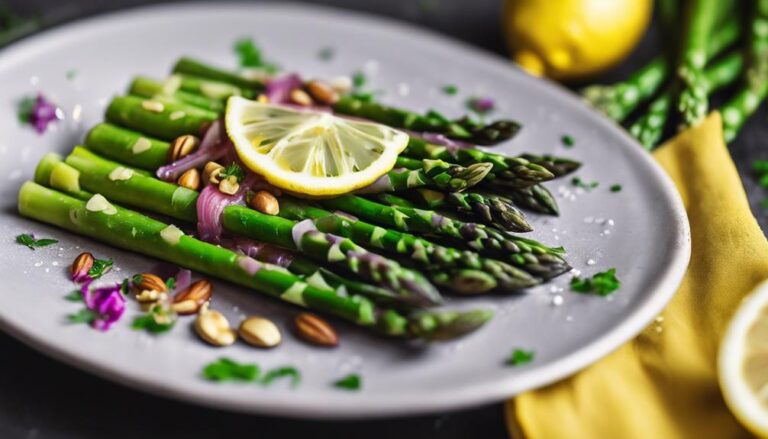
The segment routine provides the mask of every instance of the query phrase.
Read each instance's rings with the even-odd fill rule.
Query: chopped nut
[[[316,345],[328,347],[332,347],[338,345],[338,336],[333,328],[324,320],[314,314],[306,313],[300,313],[295,319],[295,323],[298,335],[304,340]]]
[[[163,103],[156,101],[148,100],[146,100],[142,102],[142,106],[145,110],[157,113],[159,113],[163,112],[165,108]]]
[[[331,105],[337,102],[339,98],[339,95],[331,86],[324,82],[317,80],[312,80],[305,85],[308,92],[314,100],[322,104]]]
[[[271,320],[257,316],[253,316],[244,320],[237,331],[241,338],[249,344],[259,347],[270,348],[279,345],[282,339],[281,334],[278,328]]]
[[[329,84],[334,91],[341,94],[346,93],[352,90],[353,84],[352,79],[348,76],[340,76],[330,80]]]
[[[237,338],[237,332],[231,328],[228,320],[223,314],[217,311],[208,309],[207,303],[201,309],[195,321],[194,326],[196,332],[203,340],[212,345],[217,346],[227,346],[233,344]]]
[[[167,161],[168,163],[172,163],[186,156],[195,150],[201,141],[195,136],[191,135],[182,135],[173,140],[168,150]]]
[[[268,191],[260,190],[251,197],[249,203],[250,207],[262,213],[270,215],[276,215],[279,211],[279,203],[276,197]]]
[[[84,280],[88,274],[92,267],[94,262],[94,258],[92,254],[88,252],[83,252],[75,258],[70,270],[71,271],[72,279],[76,281]]]
[[[134,296],[136,300],[141,303],[153,303],[167,299],[167,293],[156,291],[158,290],[143,290]]]
[[[224,166],[212,161],[208,161],[204,167],[204,171],[203,172],[204,176],[204,180],[217,185],[220,181],[218,178],[218,174],[224,170]]]
[[[303,106],[309,106],[313,103],[312,99],[304,90],[298,89],[293,89],[290,94],[290,101],[298,105]]]
[[[139,279],[133,283],[133,287],[137,301],[146,303],[149,302],[155,302],[162,299],[163,294],[167,293],[168,289],[164,281],[157,275],[149,273],[143,273],[138,275]]]
[[[205,303],[209,301],[212,295],[212,286],[210,282],[206,280],[200,280],[193,283],[186,289],[176,294],[173,299],[172,309],[179,314],[184,315],[197,313]]]
[[[230,176],[223,180],[219,184],[219,190],[223,193],[230,195],[234,195],[239,189],[239,184],[235,176]]]
[[[183,173],[177,180],[177,184],[186,188],[193,190],[198,190],[200,186],[200,175],[199,171],[195,168],[191,168]]]

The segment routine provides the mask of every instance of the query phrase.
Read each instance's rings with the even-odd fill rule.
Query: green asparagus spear
[[[296,222],[282,218],[263,214],[241,206],[230,205],[223,209],[222,220],[224,228],[230,232],[293,250],[299,250],[307,256],[323,264],[327,264],[355,274],[396,293],[398,301],[416,306],[426,306],[440,303],[441,299],[436,289],[418,273],[400,266],[397,262],[367,251],[350,240],[299,227]],[[116,202],[140,208],[189,222],[197,222],[197,192],[138,173],[131,173],[127,179],[115,179],[113,173],[121,165],[101,158],[81,147],[76,147],[66,159],[66,163],[78,171],[80,185],[86,190],[97,192]]]
[[[686,20],[687,26],[683,38],[680,64],[677,71],[677,75],[681,85],[681,89],[678,99],[678,110],[681,114],[686,125],[691,126],[698,124],[707,114],[709,105],[704,83],[704,70],[709,58],[709,54],[707,50],[707,41],[716,22],[718,8],[717,4],[719,0],[689,0],[686,4]]]
[[[184,57],[177,61],[173,68],[173,72],[178,74],[189,75],[202,78],[207,78],[216,81],[231,84],[241,89],[250,91],[254,93],[259,93],[265,88],[261,81],[246,78],[242,75],[214,67],[200,61],[188,57]]]
[[[366,194],[399,191],[421,188],[431,188],[453,192],[462,191],[475,185],[484,179],[491,169],[492,165],[487,163],[476,163],[466,167],[445,162],[441,160],[416,160],[399,157],[396,163],[396,169],[389,172],[370,185],[356,192]]]
[[[641,116],[629,129],[630,133],[637,138],[646,149],[650,150],[657,146],[662,136],[675,95],[675,84],[673,83],[659,96],[652,102],[647,113]],[[705,92],[709,95],[734,82],[738,77],[743,67],[743,54],[735,52],[716,62],[705,70],[703,85]]]
[[[220,113],[224,111],[226,103],[220,100],[210,99],[200,95],[178,89],[181,85],[181,78],[178,76],[171,76],[165,83],[153,80],[146,77],[141,76],[134,79],[131,84],[129,90],[129,94],[149,98],[158,98],[163,101],[170,102],[175,102],[193,106],[210,111]]]
[[[198,134],[202,126],[218,118],[217,113],[178,103],[165,102],[134,96],[114,97],[107,109],[106,118],[111,123],[140,131],[164,140],[170,140],[185,134]]]
[[[723,124],[724,138],[729,142],[733,140],[748,117],[754,113],[768,94],[768,31],[768,0],[756,0],[754,4],[754,10],[750,18],[751,32],[748,44],[748,65],[745,75],[745,82],[733,98],[726,103],[721,109]]]
[[[556,201],[553,195],[542,185],[536,185],[525,188],[512,189],[505,194],[512,199],[513,203],[519,207],[543,214],[555,215],[559,215],[559,209]]]
[[[86,202],[49,189],[32,182],[27,182],[21,188],[19,194],[19,212],[24,216],[70,230],[115,246],[157,258],[236,283],[291,303],[336,316],[389,335],[433,339],[455,338],[478,328],[492,317],[492,313],[486,310],[431,312],[427,311],[411,315],[404,315],[393,309],[379,308],[365,297],[340,295],[335,291],[310,285],[280,267],[259,263],[251,258],[183,234],[177,228],[121,207],[92,202],[90,208]]]

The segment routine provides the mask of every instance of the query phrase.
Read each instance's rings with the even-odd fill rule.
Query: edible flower
[[[57,106],[48,100],[40,93],[34,98],[26,98],[20,103],[19,110],[19,119],[24,123],[28,123],[34,127],[38,134],[43,134],[47,129],[50,123],[63,119],[63,113]]]

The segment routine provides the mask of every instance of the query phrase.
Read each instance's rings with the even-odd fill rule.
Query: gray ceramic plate
[[[669,179],[625,132],[585,107],[576,97],[552,84],[526,76],[507,62],[455,42],[396,23],[350,13],[305,6],[209,4],[144,8],[87,20],[42,33],[0,52],[0,181],[0,275],[4,283],[0,295],[0,325],[6,331],[47,354],[111,380],[151,392],[224,409],[302,417],[331,418],[403,415],[457,408],[499,400],[560,379],[592,363],[636,334],[659,313],[681,280],[690,255],[689,229],[683,207]],[[466,97],[492,95],[498,103],[497,114],[524,122],[522,133],[500,150],[572,155],[585,162],[578,174],[586,181],[598,181],[600,186],[588,192],[573,188],[569,180],[550,184],[562,207],[561,218],[533,217],[534,238],[568,248],[571,264],[586,276],[615,266],[623,288],[608,299],[568,292],[569,275],[523,294],[452,301],[451,306],[487,305],[498,312],[494,320],[479,332],[459,341],[421,348],[381,338],[340,324],[342,346],[333,350],[313,349],[288,334],[282,347],[264,352],[239,343],[226,349],[211,348],[198,341],[184,320],[170,334],[154,337],[128,328],[136,304],[112,332],[100,333],[82,325],[68,325],[64,317],[79,306],[62,299],[72,288],[64,271],[82,249],[113,258],[118,268],[109,275],[110,281],[151,268],[155,261],[17,217],[15,209],[17,187],[32,176],[36,161],[47,151],[67,152],[101,116],[110,97],[125,90],[131,77],[139,73],[163,77],[179,55],[189,54],[234,68],[233,40],[252,35],[270,58],[307,76],[328,77],[364,70],[372,88],[386,91],[385,101],[420,110],[436,108],[451,116],[461,114]],[[199,377],[203,365],[223,355],[268,367],[293,364],[304,374],[302,383],[296,390],[281,382],[267,389],[254,385],[212,384]],[[221,282],[216,287],[214,305],[235,321],[250,313],[272,316],[286,331],[293,308]],[[41,137],[16,121],[17,100],[41,90],[64,109],[67,120]],[[60,244],[33,252],[12,242],[23,231],[60,239]],[[339,391],[329,383],[350,372],[362,374],[365,384],[360,392]],[[516,347],[535,351],[535,361],[523,367],[505,367],[504,360]],[[317,52],[326,46],[336,50],[332,61],[321,61]],[[459,96],[447,96],[439,90],[445,84],[459,84]],[[563,147],[560,138],[566,133],[577,140],[572,150]],[[622,184],[622,192],[609,192],[611,184]]]

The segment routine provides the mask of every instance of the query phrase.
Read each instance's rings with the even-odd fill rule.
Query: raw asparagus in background
[[[91,203],[54,191],[32,182],[27,182],[21,188],[19,194],[19,212],[26,217],[57,226],[109,244],[182,266],[202,273],[221,278],[294,304],[332,315],[391,336],[412,337],[427,339],[450,339],[472,332],[490,319],[493,315],[489,310],[431,312],[423,311],[410,315],[405,315],[395,309],[381,308],[365,297],[340,295],[335,290],[313,287],[281,267],[261,263],[251,258],[183,234],[179,229],[143,215],[105,202]]]

